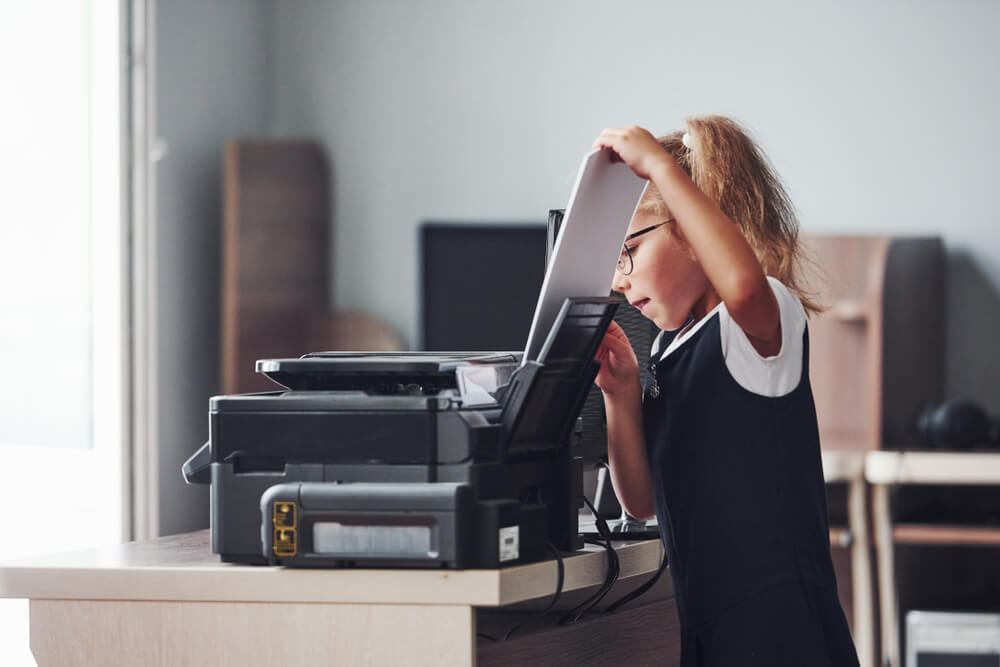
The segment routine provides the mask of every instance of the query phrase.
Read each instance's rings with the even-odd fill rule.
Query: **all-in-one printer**
[[[543,559],[548,548],[570,552],[583,546],[578,533],[578,510],[582,504],[582,470],[571,443],[577,417],[599,368],[593,357],[619,303],[610,297],[576,298],[608,292],[615,260],[646,183],[606,148],[584,156],[546,272],[524,354],[396,354],[316,353],[297,359],[259,360],[256,367],[286,390],[258,394],[219,396],[210,399],[210,440],[182,466],[187,482],[210,485],[212,549],[225,561],[306,566],[493,568]]]
[[[576,522],[582,502],[582,469],[570,445],[578,414],[599,367],[593,357],[619,302],[610,298],[567,299],[535,360],[522,360],[520,353],[459,354],[437,353],[313,353],[297,359],[258,360],[256,367],[286,390],[210,398],[210,440],[183,465],[188,483],[210,484],[212,550],[224,561],[295,566],[494,568],[544,559],[547,544],[564,552],[581,548]]]

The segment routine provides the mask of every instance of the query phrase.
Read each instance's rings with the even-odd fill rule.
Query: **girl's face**
[[[612,286],[614,290],[623,293],[628,301],[662,330],[675,330],[681,327],[693,311],[697,319],[717,304],[718,300],[705,274],[691,252],[672,227],[673,223],[667,223],[626,242],[632,256],[633,269],[628,276],[616,270]],[[627,234],[631,234],[662,222],[670,217],[651,211],[641,211],[633,217]]]

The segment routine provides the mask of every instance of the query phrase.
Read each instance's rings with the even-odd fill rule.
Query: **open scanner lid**
[[[590,298],[569,298],[565,300],[539,353],[537,361],[528,361],[512,376],[506,395],[501,420],[505,427],[507,443],[506,452],[512,456],[563,446],[566,442],[594,381],[600,364],[593,358],[620,302],[617,297],[594,297]]]

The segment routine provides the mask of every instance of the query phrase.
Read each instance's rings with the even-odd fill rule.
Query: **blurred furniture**
[[[822,452],[823,473],[827,484],[845,484],[847,488],[847,526],[831,525],[830,534],[831,546],[850,550],[850,570],[849,585],[850,604],[846,610],[850,613],[852,632],[861,667],[876,667],[874,630],[876,623],[873,595],[873,574],[871,566],[871,543],[868,529],[867,490],[864,477],[865,454],[861,452],[828,450]],[[838,581],[838,587],[843,588],[847,582]],[[841,600],[843,605],[847,596],[842,593]]]
[[[318,350],[398,350],[403,346],[397,335],[375,318],[365,313],[330,312],[330,273],[329,174],[321,146],[317,142],[277,140],[236,140],[226,143],[223,163],[224,194],[222,231],[221,356],[222,391],[226,394],[273,390],[276,385],[253,370],[257,358],[294,357]]]
[[[872,486],[875,535],[878,558],[879,599],[882,618],[882,645],[883,665],[900,667],[899,617],[894,555],[896,545],[977,546],[1000,547],[1000,527],[960,524],[894,523],[890,505],[890,490],[895,485],[915,484],[934,485],[1000,485],[1000,453],[907,451],[903,452],[878,451],[866,454],[865,477]]]
[[[916,444],[913,422],[921,407],[939,400],[943,378],[944,329],[942,324],[944,248],[939,238],[907,238],[874,236],[808,235],[801,240],[816,263],[805,267],[808,286],[827,310],[809,321],[810,375],[816,406],[828,493],[838,485],[847,485],[846,519],[841,526],[832,521],[831,540],[841,585],[841,602],[851,616],[852,630],[862,667],[876,665],[878,660],[872,544],[868,532],[870,509],[863,474],[866,451],[907,448]],[[844,547],[850,554],[845,562],[836,551]]]
[[[549,614],[548,626],[535,622],[507,641],[477,643],[477,607],[496,608],[553,595],[558,571],[554,560],[499,570],[444,571],[440,570],[290,569],[222,564],[210,551],[208,530],[157,539],[44,557],[0,565],[0,597],[30,598],[30,647],[39,665],[437,665],[502,665],[532,663],[554,665],[638,663],[676,664],[681,633],[671,597],[564,627],[550,625],[558,613]],[[617,544],[622,579],[608,599],[617,599],[632,582],[646,580],[659,566],[663,550],[658,540]],[[565,556],[564,601],[571,602],[574,594],[605,582],[607,555],[602,547],[587,547],[587,551]],[[531,612],[499,621],[504,633]]]
[[[810,272],[809,281],[828,310],[809,321],[811,374],[823,449],[840,450],[908,449],[917,445],[913,422],[921,407],[939,400],[943,383],[944,313],[944,250],[940,238],[902,238],[878,236],[813,236],[802,239],[818,261],[820,270]]]
[[[1000,614],[990,613],[967,613],[911,611],[906,616],[907,635],[905,664],[909,667],[932,667],[944,665],[951,667],[1000,667]]]

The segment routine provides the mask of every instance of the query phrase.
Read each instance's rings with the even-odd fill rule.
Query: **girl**
[[[613,484],[626,512],[638,518],[656,516],[668,558],[682,630],[681,665],[764,666],[858,665],[857,657],[838,598],[831,558],[818,430],[808,375],[807,313],[819,310],[800,288],[797,227],[788,197],[760,152],[738,124],[720,116],[688,120],[688,131],[657,139],[639,127],[605,129],[593,147],[610,149],[650,184],[632,221],[612,285],[663,331],[653,344],[648,385],[641,389],[637,359],[621,328],[613,323],[597,354],[601,367],[596,381],[603,393],[607,414],[609,460]]]

